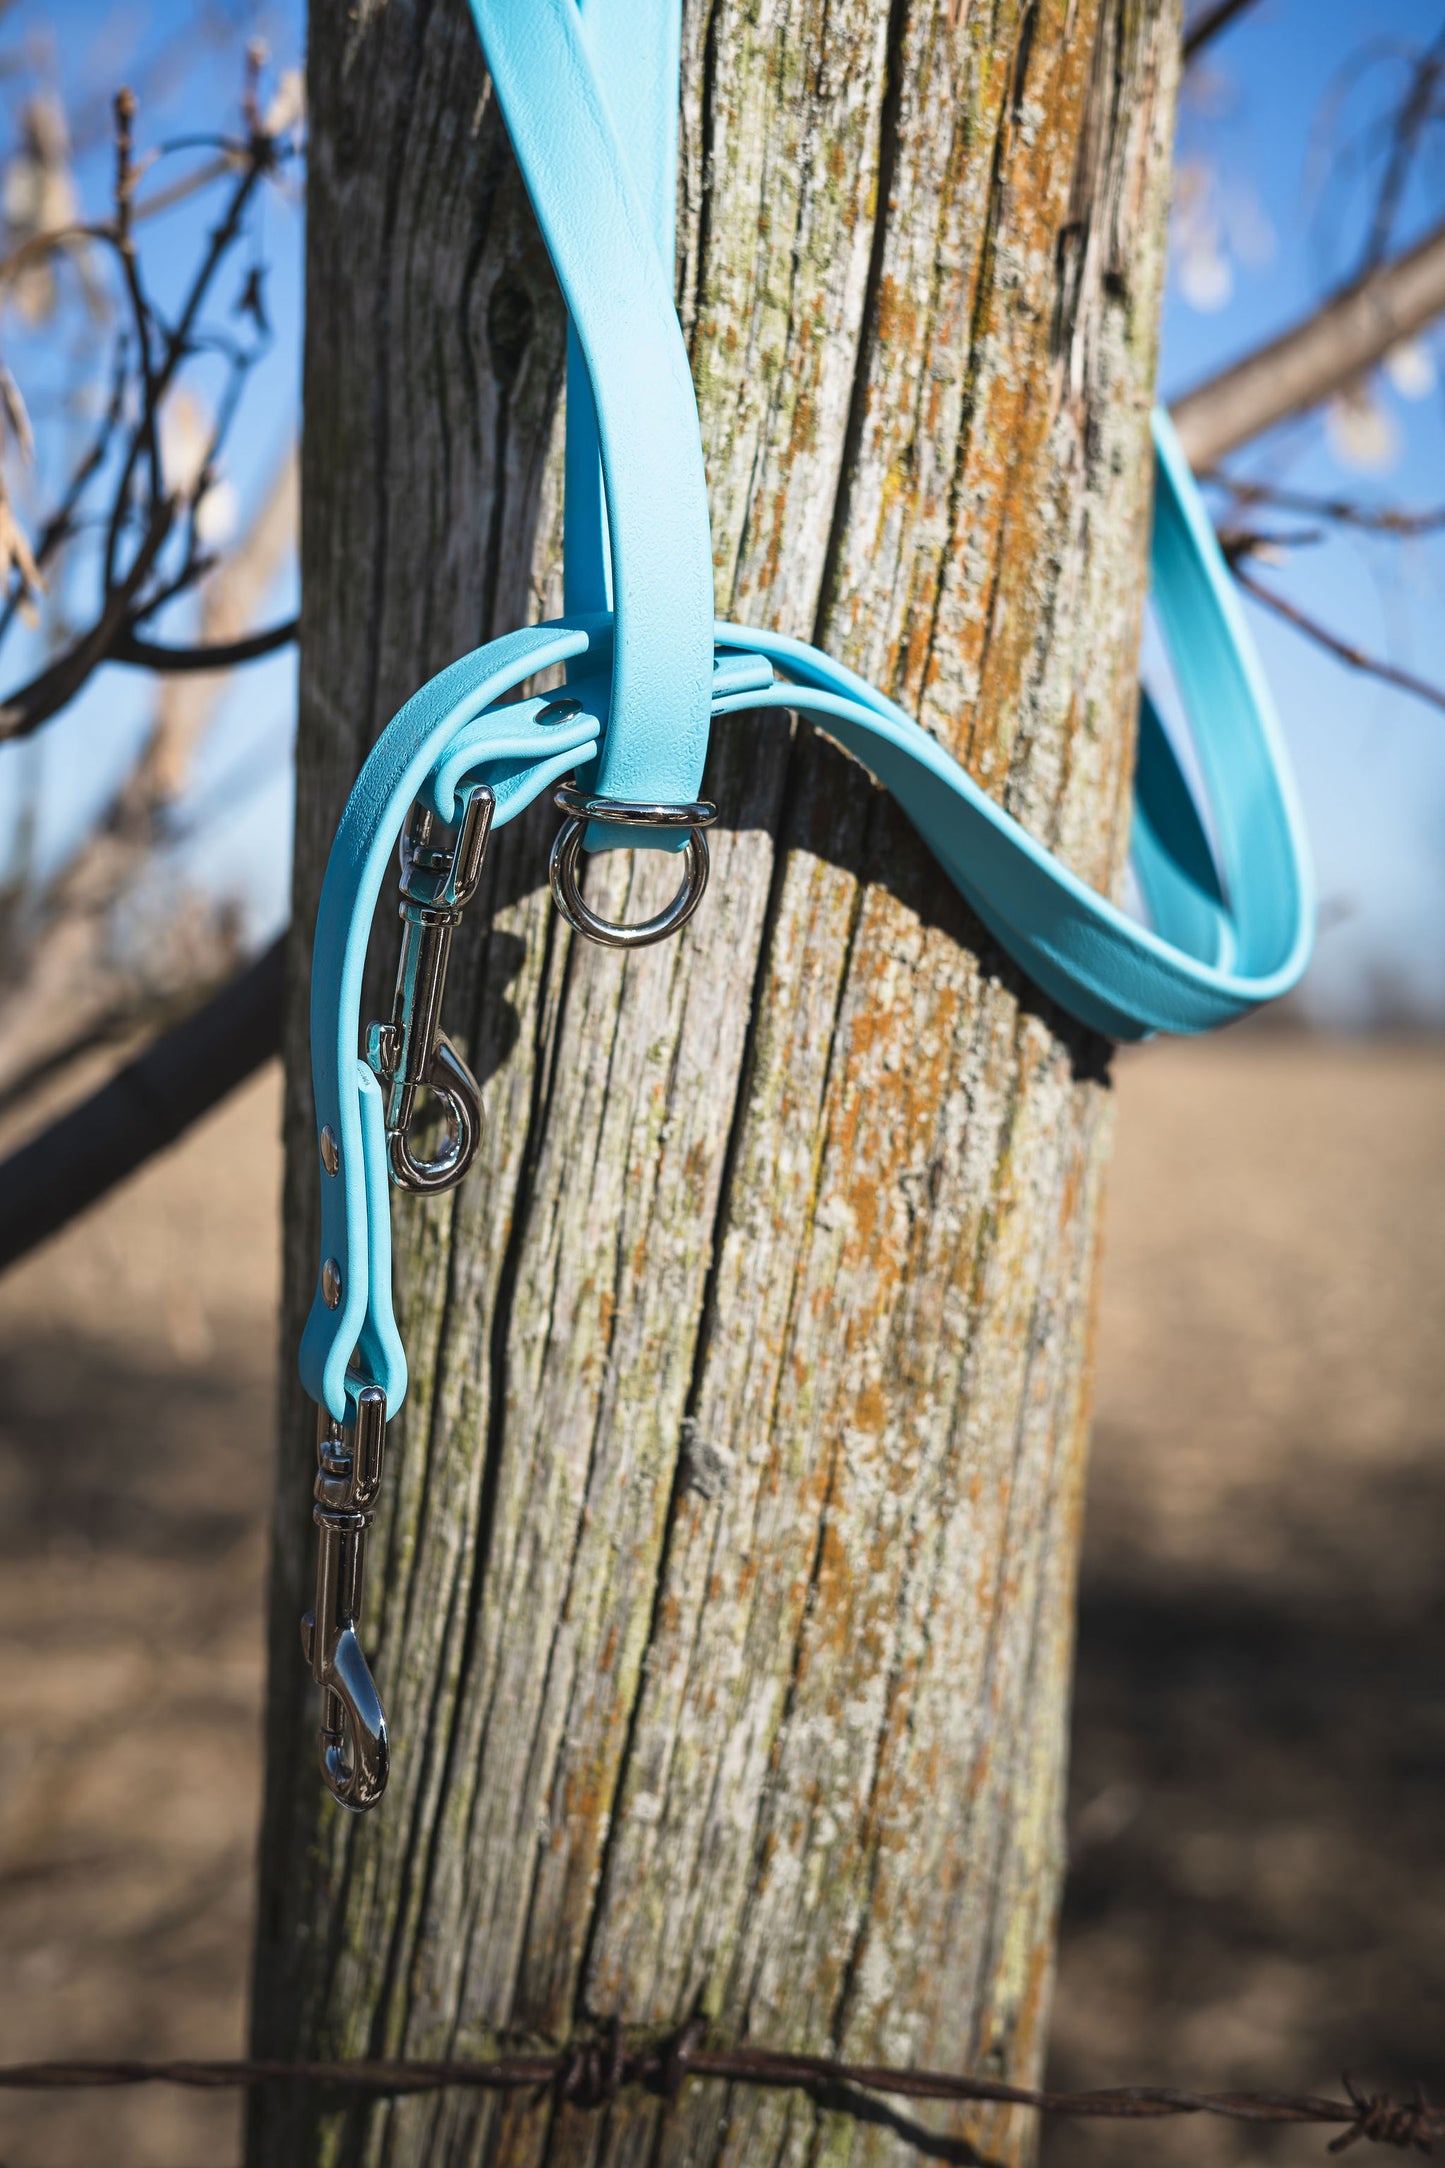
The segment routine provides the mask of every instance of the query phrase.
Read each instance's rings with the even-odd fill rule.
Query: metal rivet
[[[335,1176],[339,1166],[339,1147],[337,1138],[331,1126],[323,1126],[320,1137],[320,1152],[324,1169],[328,1176]]]
[[[554,727],[570,721],[582,712],[582,703],[575,699],[560,698],[549,703],[538,711],[534,719],[537,725],[543,727]]]
[[[327,1258],[323,1265],[321,1279],[323,1298],[329,1308],[335,1310],[340,1304],[342,1297],[342,1277],[339,1264],[335,1258]]]

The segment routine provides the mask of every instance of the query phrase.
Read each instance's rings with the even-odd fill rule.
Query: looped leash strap
[[[955,886],[1019,967],[1070,1016],[1115,1039],[1212,1029],[1288,989],[1309,958],[1313,911],[1307,856],[1274,712],[1207,515],[1166,415],[1154,414],[1153,591],[1209,804],[1207,824],[1155,708],[1142,699],[1132,851],[1147,927],[1089,888],[997,804],[915,720],[875,688],[803,641],[713,621],[711,550],[699,422],[672,292],[679,0],[470,0],[507,127],[570,313],[563,619],[500,638],[449,667],[415,694],[377,740],[341,817],[319,904],[311,992],[312,1062],[322,1186],[322,1264],[301,1350],[302,1381],[318,1404],[318,1592],[302,1638],[321,1695],[320,1768],[336,1799],[358,1812],[379,1798],[389,1767],[385,1719],[356,1636],[366,1532],[380,1481],[384,1428],[406,1393],[406,1362],[391,1307],[389,1184],[436,1192],[462,1178],[481,1132],[480,1092],[439,1023],[451,933],[478,880],[489,833],[550,787],[569,817],[553,850],[553,892],[571,925],[620,947],[658,938],[687,920],[706,884],[708,807],[696,802],[712,721],[764,708],[801,712],[855,756],[896,799]],[[687,850],[685,884],[668,911],[639,929],[599,921],[575,889],[578,853],[619,843]],[[370,1026],[360,1058],[360,1000],[369,929],[392,848],[401,839],[403,943],[392,1022]],[[420,1157],[409,1133],[416,1094],[431,1091],[446,1113],[451,1141],[439,1158]],[[561,666],[566,693],[517,698],[525,682]]]
[[[726,708],[788,707],[809,715],[859,759],[895,797],[956,886],[1009,954],[1067,1013],[1109,1037],[1132,1041],[1160,1032],[1195,1034],[1230,1022],[1295,984],[1311,950],[1313,910],[1302,832],[1273,709],[1206,514],[1166,414],[1155,412],[1156,498],[1152,552],[1153,590],[1211,796],[1219,871],[1180,762],[1151,702],[1141,702],[1133,861],[1152,924],[1144,928],[1078,878],[997,804],[917,722],[860,678],[801,642],[758,630],[720,625],[719,637],[766,657],[793,682],[724,704]]]
[[[322,1180],[322,1266],[299,1357],[306,1391],[339,1422],[367,1383],[385,1389],[389,1415],[399,1408],[406,1390],[406,1361],[391,1309],[388,1156],[380,1085],[369,1061],[358,1056],[364,963],[376,902],[408,809],[417,799],[443,823],[453,824],[467,790],[484,786],[494,797],[493,828],[503,825],[596,750],[614,665],[612,620],[602,617],[562,620],[507,635],[450,666],[413,695],[377,740],[343,811],[323,882],[313,952],[310,1017],[313,1085]],[[725,713],[772,686],[772,672],[765,659],[723,652],[716,659],[706,714]],[[547,693],[521,701],[508,698],[525,680],[560,663],[571,669],[565,701]]]
[[[391,1309],[388,1167],[379,1082],[358,1050],[363,970],[374,910],[397,837],[412,803],[430,786],[436,813],[445,821],[455,812],[456,787],[467,771],[493,788],[497,801],[494,825],[513,817],[597,744],[597,714],[582,709],[553,730],[537,723],[546,698],[492,708],[528,675],[587,653],[597,630],[578,625],[519,630],[456,662],[413,695],[380,738],[347,801],[330,855],[318,910],[311,979],[312,1075],[322,1172],[322,1275],[301,1345],[301,1371],[306,1390],[339,1421],[348,1416],[347,1366],[355,1349],[359,1363],[350,1380],[352,1400],[365,1382],[383,1387],[392,1414],[405,1396],[406,1365]]]

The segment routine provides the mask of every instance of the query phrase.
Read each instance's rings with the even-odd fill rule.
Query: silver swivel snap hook
[[[358,1395],[355,1423],[351,1431],[320,1410],[313,1515],[319,1532],[315,1607],[301,1619],[302,1648],[323,1696],[317,1753],[324,1782],[338,1802],[352,1812],[364,1812],[378,1801],[388,1781],[389,1753],[385,1716],[356,1632],[361,1607],[365,1545],[381,1477],[386,1411],[385,1393],[370,1385]]]
[[[434,818],[422,805],[414,806],[401,838],[400,912],[403,934],[391,1022],[368,1027],[365,1057],[386,1087],[385,1120],[391,1176],[400,1187],[434,1194],[462,1180],[480,1143],[483,1115],[479,1086],[439,1024],[452,935],[478,885],[495,809],[495,794],[485,785],[475,785],[468,791],[454,847],[433,843]],[[446,1144],[434,1158],[422,1158],[409,1138],[419,1091],[427,1090],[440,1100],[449,1130]]]

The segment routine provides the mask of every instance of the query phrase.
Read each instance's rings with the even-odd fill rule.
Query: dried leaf
[[[0,587],[8,587],[12,570],[19,575],[21,586],[19,606],[25,622],[33,628],[38,622],[37,599],[44,591],[44,582],[25,533],[14,517],[7,497],[0,492]]]
[[[167,489],[183,499],[193,499],[202,481],[210,448],[212,429],[211,418],[192,391],[184,385],[167,400],[160,413],[160,446]]]
[[[1399,435],[1392,418],[1378,400],[1368,380],[1362,380],[1340,392],[1325,408],[1326,431],[1332,450],[1344,466],[1367,471],[1379,471],[1392,466],[1399,452]]]
[[[20,116],[20,146],[0,170],[0,213],[7,251],[11,252],[44,234],[53,234],[75,223],[80,202],[70,164],[68,130],[63,109],[53,97],[41,96],[28,100]],[[12,289],[12,302],[26,322],[47,322],[56,307],[59,291],[51,263],[40,257],[17,272]]]
[[[0,400],[22,456],[28,461],[34,457],[34,438],[28,411],[18,386],[9,369],[0,362]]]
[[[1419,400],[1428,396],[1437,384],[1437,372],[1434,358],[1427,344],[1419,337],[1399,341],[1384,357],[1383,367],[1395,390],[1406,399]]]
[[[305,118],[305,81],[303,69],[293,67],[283,72],[263,119],[264,132],[273,139],[299,129]]]

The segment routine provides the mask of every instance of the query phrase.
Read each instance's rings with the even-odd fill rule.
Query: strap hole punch
[[[570,782],[554,791],[554,804],[568,816],[553,843],[549,865],[551,890],[559,912],[574,929],[602,945],[621,950],[633,950],[662,941],[679,931],[694,914],[706,891],[711,865],[705,830],[717,819],[716,805],[703,801],[680,805],[589,796]],[[670,904],[654,917],[633,926],[603,919],[588,906],[578,886],[579,855],[588,824],[595,820],[626,828],[687,828],[683,882]]]

